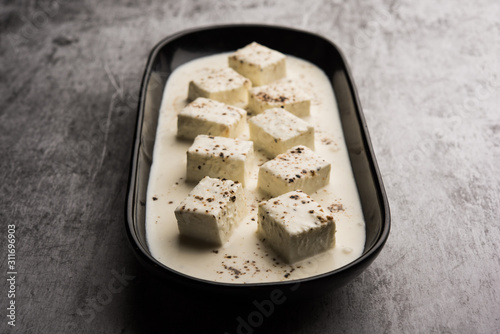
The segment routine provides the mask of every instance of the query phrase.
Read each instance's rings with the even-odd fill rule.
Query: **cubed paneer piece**
[[[239,49],[228,57],[228,65],[242,75],[250,79],[255,86],[265,85],[277,80],[284,78],[286,75],[286,55],[254,42],[241,49]]]
[[[177,125],[177,137],[187,139],[194,139],[198,134],[236,138],[243,130],[246,118],[246,111],[242,109],[213,100],[200,97],[189,104],[179,113]]]
[[[249,121],[250,138],[254,143],[256,147],[264,151],[266,155],[272,158],[297,145],[304,145],[314,150],[314,127],[298,117],[281,108],[271,108],[256,116],[252,117]]]
[[[208,70],[198,77],[192,80],[189,84],[189,88],[188,97],[190,101],[194,100],[199,97],[204,97],[235,106],[244,107],[248,104],[248,92],[252,85],[250,80],[237,73],[237,72],[230,68],[222,68]]]
[[[328,184],[330,179],[331,164],[323,159],[313,151],[305,146],[299,145],[277,156],[273,159],[266,162],[260,167],[258,177],[258,188],[272,196],[277,196],[293,190],[301,190],[309,194],[313,193],[320,188]]]
[[[253,142],[243,140],[221,137],[202,135],[198,135],[187,152],[187,181],[192,181],[197,182],[206,176],[222,178],[238,181],[244,185],[250,173],[254,154],[253,151]]]
[[[310,115],[310,109],[311,99],[296,83],[289,79],[284,79],[265,86],[250,88],[249,102],[248,107],[254,114],[258,114],[269,108],[282,108],[299,117],[304,117]]]
[[[326,251],[334,247],[336,227],[333,217],[326,214],[319,204],[302,191],[293,191],[260,203],[258,211],[258,230],[260,234],[267,241],[265,242],[288,263],[293,263]]]
[[[177,221],[180,234],[186,236],[217,245],[222,245],[229,240],[233,232],[240,222],[247,215],[247,210],[243,187],[240,183],[230,180],[224,180],[206,177],[201,180],[175,210],[175,214]]]

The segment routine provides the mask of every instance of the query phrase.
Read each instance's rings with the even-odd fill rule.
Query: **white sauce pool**
[[[327,212],[331,212],[336,222],[336,246],[329,251],[291,265],[283,263],[257,235],[257,207],[259,200],[268,199],[256,190],[258,166],[268,160],[256,149],[252,180],[245,188],[250,213],[241,223],[229,241],[220,248],[198,244],[179,237],[174,210],[196,184],[185,183],[186,165],[186,152],[192,143],[176,139],[177,115],[187,103],[188,83],[201,69],[227,67],[227,53],[194,60],[174,70],[167,83],[161,107],[148,189],[146,208],[146,232],[149,249],[157,260],[170,268],[182,273],[199,278],[219,282],[241,283],[270,282],[298,279],[328,272],[352,262],[362,254],[365,241],[365,225],[360,203],[345,145],[336,103],[329,80],[321,70],[311,63],[291,56],[287,56],[287,78],[296,79],[313,98],[311,105],[311,117],[303,118],[315,127],[315,151],[332,164],[330,184],[311,195]],[[249,140],[248,127],[240,138]]]

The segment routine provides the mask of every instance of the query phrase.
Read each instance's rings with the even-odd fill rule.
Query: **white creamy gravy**
[[[146,229],[148,245],[153,256],[160,262],[172,269],[191,276],[212,281],[237,283],[268,282],[290,280],[312,276],[330,271],[350,263],[362,254],[365,241],[365,224],[342,131],[335,98],[329,81],[323,72],[313,64],[291,56],[287,56],[287,77],[296,80],[313,98],[311,105],[311,117],[303,118],[315,127],[315,151],[332,164],[330,184],[310,196],[320,203],[326,212],[331,212],[336,222],[336,246],[329,251],[291,265],[283,263],[256,234],[258,201],[266,199],[257,189],[258,166],[267,160],[257,149],[251,180],[245,190],[250,213],[241,223],[229,241],[220,248],[200,244],[180,237],[177,226],[174,210],[196,184],[185,183],[186,165],[186,152],[192,142],[176,139],[177,115],[187,103],[188,82],[200,71],[206,68],[227,67],[227,54],[220,54],[195,60],[181,66],[171,74],[164,92],[155,144],[146,205]],[[247,126],[245,132],[238,138],[249,139]]]

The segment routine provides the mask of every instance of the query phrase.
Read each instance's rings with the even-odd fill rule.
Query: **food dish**
[[[313,276],[331,271],[353,261],[362,254],[365,238],[364,220],[343,134],[332,88],[329,80],[322,70],[310,62],[288,55],[286,59],[287,78],[294,80],[311,98],[311,115],[302,119],[283,109],[277,109],[288,115],[307,122],[314,132],[314,151],[299,146],[287,154],[277,157],[264,153],[261,147],[254,148],[249,138],[258,143],[252,135],[248,125],[244,124],[242,133],[236,139],[211,136],[206,134],[197,136],[194,140],[179,140],[174,126],[189,100],[186,90],[191,79],[208,70],[226,69],[228,65],[228,53],[221,53],[193,60],[178,67],[170,75],[166,84],[160,110],[146,201],[146,235],[148,248],[155,259],[171,269],[193,277],[212,281],[244,284],[292,280]],[[293,189],[300,189],[307,193],[330,213],[336,222],[336,247],[291,264],[273,250],[268,238],[257,236],[257,209],[260,202]],[[217,247],[202,247],[199,241],[180,238],[172,208],[179,204],[189,193],[197,181],[205,175],[241,182],[244,187],[249,213],[245,215],[230,239]],[[271,128],[281,130],[277,141],[287,138],[285,133],[296,127],[296,122],[288,123],[281,117]],[[267,113],[261,113],[254,116],[248,108],[250,122]],[[341,205],[342,210],[333,209]],[[224,90],[224,80],[220,86]]]
[[[286,28],[252,25],[235,25],[200,29],[179,34],[168,38],[155,47],[150,57],[143,81],[138,116],[138,124],[132,164],[127,215],[127,232],[138,257],[147,267],[174,284],[186,287],[195,287],[189,291],[212,293],[229,293],[235,296],[251,296],[257,293],[267,293],[274,287],[286,288],[293,284],[300,283],[302,287],[293,293],[295,297],[310,295],[320,287],[329,288],[341,286],[358,274],[371,263],[380,250],[388,236],[390,223],[388,204],[374,159],[354,87],[342,56],[335,46],[321,37],[304,32]],[[367,235],[364,252],[360,258],[344,267],[325,274],[295,281],[271,283],[255,283],[242,286],[233,284],[211,282],[186,276],[161,265],[152,257],[147,248],[144,224],[146,190],[159,106],[166,79],[174,68],[192,59],[211,54],[230,51],[249,43],[256,40],[272,48],[309,60],[322,68],[334,86],[352,166],[364,212]],[[295,39],[301,39],[309,48],[297,48]]]

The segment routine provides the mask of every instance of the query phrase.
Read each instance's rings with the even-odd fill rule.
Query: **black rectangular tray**
[[[255,297],[257,293],[265,293],[274,288],[279,287],[285,288],[291,284],[301,283],[301,289],[295,294],[299,296],[312,295],[326,288],[337,288],[347,283],[367,268],[379,253],[388,238],[390,227],[390,216],[388,202],[370,141],[367,128],[354,84],[347,64],[340,50],[331,42],[320,36],[291,28],[262,25],[226,25],[194,29],[178,33],[166,38],[156,45],[150,54],[142,81],[137,118],[137,125],[131,163],[126,216],[126,230],[132,246],[140,262],[160,278],[171,284],[177,284],[190,292],[203,293],[226,293],[236,296],[250,296]],[[304,59],[313,63],[323,70],[331,82],[337,102],[346,144],[366,223],[366,241],[362,256],[350,264],[325,274],[295,281],[247,284],[220,283],[194,278],[175,271],[162,264],[153,258],[147,246],[145,227],[146,195],[160,107],[165,85],[171,73],[179,66],[194,59],[213,54],[233,51],[254,41],[284,53]]]

